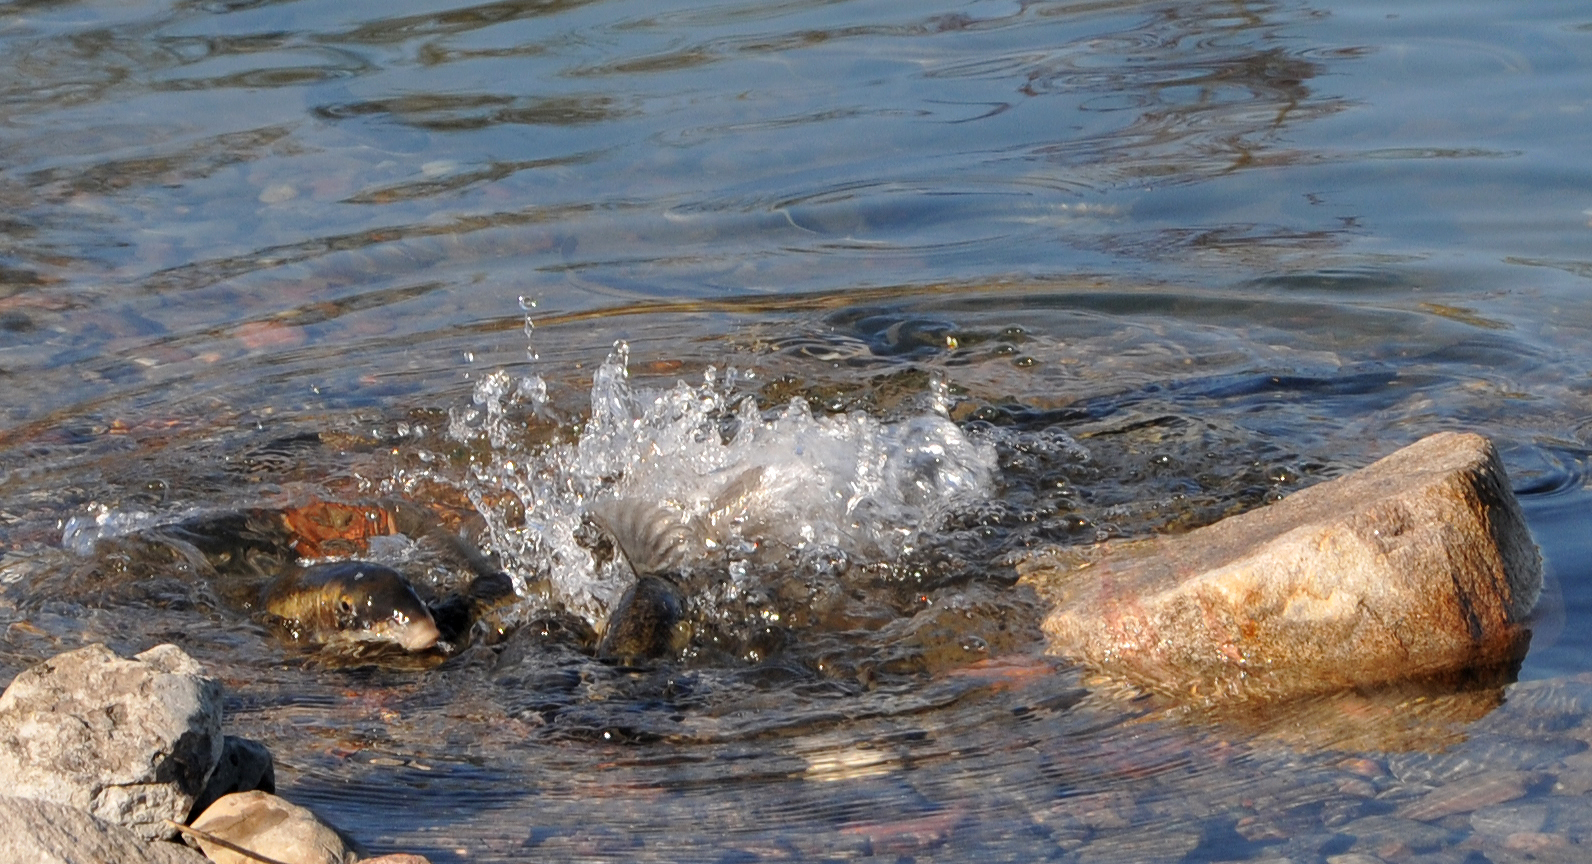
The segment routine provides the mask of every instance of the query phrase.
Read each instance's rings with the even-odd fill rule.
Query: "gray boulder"
[[[1078,658],[1097,669],[1179,698],[1205,704],[1238,698],[1278,698],[1505,666],[1520,656],[1529,637],[1525,621],[1542,587],[1541,561],[1496,451],[1487,439],[1474,434],[1442,433],[1428,437],[1352,474],[1297,492],[1278,502],[1183,535],[1035,556],[1019,567],[1025,581],[1053,606],[1043,626],[1052,652]]]
[[[208,864],[207,859],[198,852],[176,843],[144,841],[127,829],[95,817],[79,809],[52,802],[0,795],[0,861],[33,864],[198,864]]]
[[[8,794],[71,806],[127,828],[145,840],[170,837],[174,832],[162,820],[185,820],[222,753],[220,682],[204,676],[198,663],[174,645],[159,645],[131,659],[121,659],[103,645],[93,645],[54,657],[20,674],[0,697],[0,783]]]

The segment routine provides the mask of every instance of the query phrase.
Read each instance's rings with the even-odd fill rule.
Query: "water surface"
[[[227,682],[231,728],[273,747],[285,795],[315,805],[375,850],[420,850],[436,860],[1268,860],[1574,860],[1592,828],[1588,719],[1587,453],[1592,437],[1591,273],[1592,15],[1572,3],[648,2],[243,2],[23,2],[0,5],[0,652],[6,672],[90,640],[128,652],[175,640]],[[629,344],[632,409],[685,381],[728,436],[738,398],[771,423],[799,397],[817,418],[859,417],[888,429],[944,414],[995,461],[985,487],[927,511],[909,548],[831,549],[704,590],[697,650],[637,672],[592,660],[577,624],[519,607],[502,633],[419,663],[339,664],[281,641],[230,604],[202,564],[139,543],[137,529],[209,512],[404,495],[487,531],[476,538],[528,585],[548,564],[516,486],[549,471],[591,413],[592,378],[619,339]],[[1036,607],[1012,582],[1011,562],[1030,549],[1189,529],[1365,464],[1426,433],[1480,430],[1496,440],[1548,562],[1549,583],[1519,685],[1335,697],[1256,718],[1190,718],[1039,654]],[[427,591],[445,593],[467,577],[421,548],[387,547]],[[1480,788],[1449,813],[1416,803]],[[104,519],[103,547],[68,530]],[[495,373],[547,389],[493,390]]]

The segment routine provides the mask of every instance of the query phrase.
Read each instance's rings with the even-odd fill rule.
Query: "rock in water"
[[[120,658],[104,646],[97,644],[62,654],[20,673],[0,697],[0,783],[8,794],[69,805],[126,827],[143,839],[170,837],[173,831],[162,820],[184,820],[222,753],[220,682],[204,676],[198,663],[174,645],[159,645],[129,660]]]
[[[209,864],[203,855],[178,843],[147,842],[121,826],[112,824],[73,807],[46,801],[0,795],[0,861],[38,864]]]
[[[1079,554],[1043,553],[1022,564],[1023,578],[1054,606],[1043,625],[1051,650],[1163,693],[1207,703],[1233,697],[1278,698],[1507,665],[1520,657],[1530,636],[1524,622],[1541,589],[1541,561],[1495,449],[1487,439],[1473,434],[1440,432],[1354,473],[1295,493],[1277,503],[1183,535],[1099,547]]]
[[[312,811],[265,792],[253,791],[222,796],[193,822],[192,827],[213,838],[217,838],[283,864],[342,864],[356,860],[356,855],[334,829],[319,819]],[[257,860],[200,837],[197,842],[207,857],[217,864],[258,864]]]
[[[227,735],[224,739],[222,754],[203,792],[193,804],[188,821],[202,813],[219,798],[225,795],[249,791],[275,792],[274,758],[268,749],[258,741]]]

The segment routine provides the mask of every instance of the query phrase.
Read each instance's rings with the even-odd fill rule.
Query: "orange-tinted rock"
[[[1295,493],[1277,503],[1183,535],[1036,556],[1020,567],[1024,577],[1053,607],[1043,626],[1051,649],[1157,691],[1205,702],[1235,697],[1278,698],[1505,665],[1518,657],[1529,635],[1523,624],[1541,589],[1541,563],[1496,451],[1485,437],[1440,432],[1354,473]]]

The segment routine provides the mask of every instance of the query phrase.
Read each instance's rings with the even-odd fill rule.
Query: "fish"
[[[349,643],[382,642],[394,644],[411,653],[430,650],[442,635],[429,609],[402,575],[390,567],[363,561],[348,560],[291,569],[265,586],[262,592],[262,606],[294,639],[317,643]]]
[[[678,648],[677,642],[680,636],[681,604],[679,589],[671,580],[658,575],[641,575],[629,588],[612,610],[596,652],[599,659],[613,661],[625,666],[634,666],[643,661],[658,659]]]

